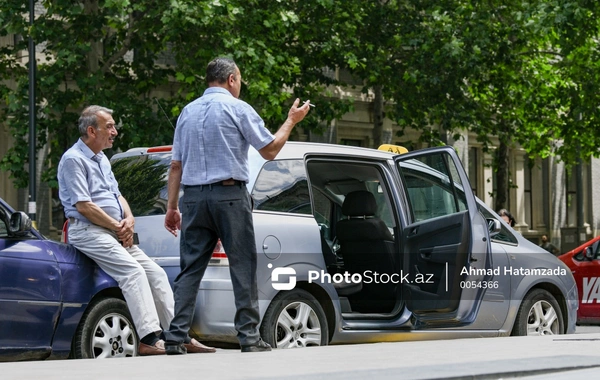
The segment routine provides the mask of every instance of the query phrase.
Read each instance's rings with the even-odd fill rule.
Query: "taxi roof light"
[[[399,145],[387,144],[382,144],[376,149],[378,150],[399,154],[408,153],[408,149],[404,147]]]

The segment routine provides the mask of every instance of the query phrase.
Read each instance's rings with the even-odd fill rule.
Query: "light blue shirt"
[[[178,119],[173,143],[172,154],[173,160],[182,162],[182,185],[203,185],[218,182],[232,178],[247,183],[249,179],[248,158],[248,151],[250,144],[258,151],[274,140],[273,134],[264,126],[264,122],[252,107],[245,102],[236,98],[226,89],[219,87],[211,87],[206,89],[203,95],[186,106],[182,111]]]
[[[75,207],[76,203],[83,201],[91,201],[117,221],[123,220],[122,208],[118,198],[121,194],[118,188],[118,184],[113,174],[109,160],[102,151],[96,155],[80,138],[70,149],[65,152],[60,161],[58,168],[59,197],[64,208],[65,217],[73,217],[79,220],[92,224],[89,220],[79,213]]]

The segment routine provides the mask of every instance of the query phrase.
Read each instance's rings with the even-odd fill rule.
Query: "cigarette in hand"
[[[316,107],[314,104],[310,103],[309,106],[312,107]],[[305,104],[307,101],[304,101]]]

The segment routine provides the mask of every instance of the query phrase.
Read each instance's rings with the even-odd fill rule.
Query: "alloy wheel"
[[[133,331],[133,326],[121,315],[116,313],[112,313],[104,316],[96,325],[94,331],[94,336],[92,342],[92,351],[95,358],[108,358],[134,356],[136,355],[136,346],[135,335]]]
[[[539,300],[530,309],[527,322],[527,335],[550,335],[559,334],[560,328],[559,320],[555,309],[550,303],[544,300]]]
[[[292,302],[283,309],[279,316],[277,321],[276,332],[277,348],[289,348],[313,346],[317,346],[321,345],[321,339],[322,332],[318,316],[311,306],[303,302]]]

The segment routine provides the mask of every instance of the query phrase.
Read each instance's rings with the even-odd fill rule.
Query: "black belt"
[[[215,186],[239,186],[241,187],[245,185],[245,182],[237,180],[231,179],[227,179],[229,180],[225,180],[209,184],[201,185],[184,185],[184,189],[187,188],[191,188],[198,187],[202,188],[204,186],[210,187]]]

